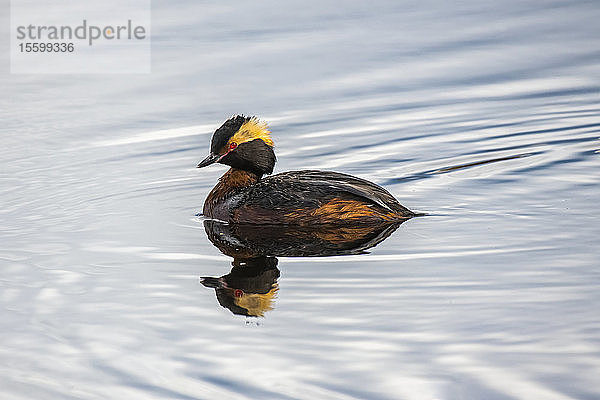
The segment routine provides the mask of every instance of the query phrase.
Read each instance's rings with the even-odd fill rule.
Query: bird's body
[[[207,217],[233,223],[311,226],[322,225],[373,224],[394,222],[414,217],[414,213],[401,205],[388,191],[369,181],[337,172],[308,170],[286,172],[262,178],[264,174],[272,173],[276,158],[272,148],[273,143],[266,125],[254,118],[236,116],[227,121],[213,135],[210,154],[198,167],[202,167],[217,162],[230,165],[231,169],[220,178],[218,183],[209,194],[204,204],[203,214]]]
[[[395,198],[382,188],[370,182],[344,174],[326,171],[292,171],[266,177],[259,180],[257,176],[241,170],[232,169],[224,175],[205,201],[204,214],[212,218],[237,223],[306,225],[360,222],[376,223],[385,221],[389,222],[411,216],[411,212],[399,204]]]

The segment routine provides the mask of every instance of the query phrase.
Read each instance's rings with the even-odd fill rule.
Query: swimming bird
[[[255,117],[236,115],[226,121],[213,134],[210,147],[210,154],[197,165],[198,169],[216,163],[221,163],[231,167],[220,179],[204,201],[203,216],[231,223],[246,224],[311,226],[318,225],[347,225],[392,223],[405,220],[417,215],[402,205],[385,189],[369,181],[346,174],[328,171],[308,170],[285,172],[265,177],[273,172],[276,161],[274,146],[267,123]]]

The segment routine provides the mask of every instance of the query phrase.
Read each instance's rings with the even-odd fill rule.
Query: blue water
[[[0,385],[3,399],[593,399],[600,397],[600,263],[600,31],[598,2],[408,3],[390,2],[287,2],[285,8],[273,0],[248,3],[153,2],[151,75],[2,75],[0,195]],[[367,254],[321,258],[278,258],[279,278],[269,307],[261,317],[242,317],[219,305],[214,290],[203,286],[199,278],[228,275],[233,261],[210,243],[198,214],[206,195],[226,167],[194,168],[207,153],[211,133],[226,119],[236,113],[256,114],[270,123],[278,157],[277,172],[295,169],[328,169],[353,174],[385,186],[407,207],[430,214],[407,222]]]

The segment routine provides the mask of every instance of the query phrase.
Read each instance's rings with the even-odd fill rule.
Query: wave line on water
[[[434,175],[439,175],[454,172],[460,170],[492,163],[530,157],[544,153],[539,151],[537,152],[529,152],[483,160],[449,166],[436,169],[432,169],[413,173],[407,176],[388,179],[381,184],[392,184],[409,181],[419,180],[432,177]]]
[[[441,168],[427,173],[432,174],[439,174],[476,166],[497,162],[527,157],[534,155],[534,153],[523,153],[521,154],[513,155],[509,156],[496,158],[485,160],[478,161],[462,164]]]
[[[430,252],[406,254],[376,255],[366,254],[362,255],[340,256],[335,256],[323,258],[319,258],[318,262],[344,262],[354,260],[358,258],[367,258],[371,261],[397,261],[421,259],[440,258],[457,257],[477,255],[502,254],[512,253],[516,252],[535,251],[549,250],[553,247],[549,247],[525,247],[517,248],[495,249],[456,251]],[[307,262],[307,259],[291,259],[287,258],[286,262]]]
[[[214,128],[214,124],[203,124],[205,125],[200,125],[177,128],[160,130],[141,133],[139,134],[124,138],[105,140],[98,141],[91,143],[91,147],[101,147],[125,145],[173,138],[180,137],[206,134],[210,134]]]

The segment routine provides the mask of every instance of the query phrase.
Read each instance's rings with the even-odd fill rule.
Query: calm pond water
[[[148,75],[1,75],[0,255],[0,398],[13,399],[596,399],[600,397],[600,211],[600,6],[598,2],[406,3],[394,2],[288,2],[285,9],[273,0],[255,3],[227,2],[211,3],[153,1],[153,73]],[[353,174],[383,185],[407,207],[430,214],[402,224],[375,247],[327,257],[266,257],[256,265],[233,264],[208,238],[241,236],[258,244],[278,241],[264,232],[228,232],[226,226],[206,226],[199,214],[205,197],[226,167],[194,168],[207,152],[211,132],[235,113],[255,114],[270,122],[279,160],[275,172],[296,169],[327,169]],[[225,282],[232,286],[230,292],[214,290]]]

